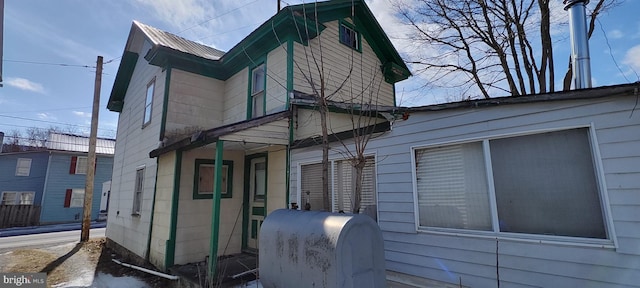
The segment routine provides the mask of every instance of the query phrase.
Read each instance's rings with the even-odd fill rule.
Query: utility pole
[[[80,242],[85,242],[89,239],[89,235],[91,219],[93,192],[96,164],[96,153],[97,131],[101,84],[103,60],[103,56],[98,56],[97,61],[95,82],[93,103],[90,135],[86,177],[83,216],[81,235]]]
[[[281,9],[281,0],[277,0],[277,11],[278,13]]]

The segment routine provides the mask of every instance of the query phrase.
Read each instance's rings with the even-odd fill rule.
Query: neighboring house
[[[44,150],[36,151],[8,153],[0,153],[0,196],[2,201],[1,205],[31,205],[40,214],[29,224],[49,224],[81,221],[83,206],[87,164],[88,138],[74,135],[51,133],[48,138]],[[100,208],[102,184],[110,179],[113,168],[112,164],[115,141],[110,139],[97,139],[97,156],[92,215],[91,219],[97,220]]]
[[[409,108],[407,121],[395,121],[392,130],[371,140],[366,152],[374,157],[378,220],[385,242],[386,267],[398,282],[425,283],[429,279],[475,287],[640,287],[640,112],[638,104],[640,83],[545,94],[477,100]],[[304,197],[305,181],[312,169],[308,163],[318,163],[322,154],[318,146],[291,150],[291,199]],[[343,160],[340,145],[333,145],[331,159],[335,170]],[[333,188],[334,198],[340,193]]]
[[[317,107],[307,99],[319,88],[318,78],[323,77],[325,89],[332,91],[332,103],[351,103],[395,107],[394,84],[411,74],[364,2],[339,0],[285,7],[226,53],[137,22],[133,23],[108,104],[109,109],[120,113],[111,189],[107,235],[110,244],[122,247],[164,270],[174,265],[198,262],[244,251],[256,252],[261,222],[272,210],[289,207],[295,200],[289,199],[289,148],[293,145],[311,145],[320,134]],[[351,110],[331,108],[329,130],[334,137],[352,129]],[[367,118],[371,130],[389,130],[389,120],[377,114]],[[326,71],[320,74],[315,67],[321,67]]]

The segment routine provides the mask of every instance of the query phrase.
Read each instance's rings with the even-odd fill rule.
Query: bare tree
[[[311,93],[320,120],[322,156],[322,185],[323,207],[325,211],[331,211],[329,187],[329,166],[330,134],[341,143],[344,151],[340,151],[347,159],[355,171],[355,186],[350,197],[352,201],[351,205],[353,213],[359,213],[362,194],[363,171],[366,162],[365,151],[378,119],[373,107],[377,107],[380,87],[384,80],[380,68],[382,64],[378,61],[370,65],[364,63],[363,54],[352,49],[346,57],[346,62],[339,63],[345,68],[346,74],[333,70],[336,64],[327,61],[321,37],[317,37],[307,45],[302,45],[304,56],[303,61],[294,61],[294,68],[303,78]],[[331,105],[338,105],[347,111],[351,124],[351,135],[345,139],[337,138],[337,132],[330,125],[329,112]],[[301,16],[305,18],[305,23],[313,23],[298,28],[298,35],[301,40],[308,39],[311,31],[321,31],[316,11],[315,6],[303,6],[313,7],[314,11],[304,11]],[[353,6],[351,12],[351,19],[355,18]],[[314,17],[307,17],[310,13]]]
[[[462,97],[472,96],[477,89],[482,98],[490,98],[496,90],[516,95],[542,93],[555,91],[555,69],[554,65],[551,28],[561,20],[552,18],[554,9],[563,9],[559,4],[549,0],[395,0],[394,4],[402,18],[413,30],[412,39],[431,50],[409,61],[428,76],[428,80],[444,87],[464,87],[467,94]],[[591,31],[599,13],[615,4],[618,0],[598,0],[590,16]]]

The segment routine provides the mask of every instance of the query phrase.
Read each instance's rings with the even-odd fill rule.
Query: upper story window
[[[17,161],[15,176],[29,176],[30,174],[30,170],[32,159],[28,158],[18,158]]]
[[[525,234],[539,237],[562,236],[598,239],[608,239],[604,208],[601,197],[588,128],[574,129],[448,145],[414,149],[418,226],[425,228],[442,228],[487,231],[504,235]]]
[[[357,51],[361,51],[361,36],[350,23],[346,22],[340,21],[339,28],[339,39],[341,43]]]
[[[69,174],[85,174],[87,173],[88,163],[88,158],[85,156],[71,156],[71,160],[70,165]]]
[[[266,72],[266,68],[264,63],[259,65],[251,70],[251,82],[250,101],[249,110],[251,114],[249,118],[254,118],[266,115],[265,114],[265,104]]]
[[[154,91],[155,83],[155,79],[148,84],[146,91],[145,106],[144,110],[143,123],[143,127],[149,124],[151,120],[152,107]]]

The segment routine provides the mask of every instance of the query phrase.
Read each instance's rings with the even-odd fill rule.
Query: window
[[[265,64],[263,63],[253,69],[251,73],[251,89],[249,110],[251,114],[249,118],[254,118],[266,115],[265,114],[265,93],[266,77]]]
[[[355,197],[354,197],[357,180],[356,175],[356,170],[349,160],[342,160],[333,162],[334,171],[333,182],[333,197],[334,199],[333,212],[342,212],[352,213]],[[359,213],[363,213],[366,209],[371,209],[375,212],[376,199],[375,164],[374,157],[365,157],[365,165],[362,172],[362,190]]]
[[[205,159],[196,159],[195,164],[194,187],[193,199],[212,199],[215,183],[215,179],[214,175],[215,171],[215,160]],[[222,185],[221,198],[232,198],[232,183],[233,161],[227,160],[223,160],[222,171]]]
[[[425,227],[450,228],[512,233],[603,239],[607,238],[588,128],[566,130],[504,138],[415,150],[416,185],[419,226]],[[490,199],[495,195],[495,203]]]
[[[23,192],[4,191],[2,194],[0,205],[33,205],[34,200],[35,192]]]
[[[71,167],[69,167],[69,174],[87,174],[87,166],[88,162],[87,157],[81,156],[71,156]]]
[[[143,127],[147,125],[151,120],[152,113],[152,109],[153,97],[154,93],[155,79],[148,84],[146,92],[145,106],[144,110],[143,123]]]
[[[139,215],[141,211],[142,203],[142,199],[144,187],[144,175],[145,169],[144,167],[136,170],[134,193],[133,205],[132,214],[137,215]]]
[[[28,158],[18,158],[17,161],[15,176],[29,176],[30,174],[30,170],[32,159]]]
[[[332,205],[331,211],[338,212],[352,213],[355,198],[356,176],[356,170],[349,160],[338,160],[330,162],[329,169],[329,190],[330,195],[328,200]],[[324,196],[322,192],[322,163],[300,165],[300,189],[301,209],[308,203],[311,210],[324,210]],[[377,213],[375,208],[376,202],[375,160],[375,159],[372,155],[365,158],[365,167],[363,168],[362,187],[362,192],[359,213],[370,213],[374,218]]]
[[[361,39],[360,35],[350,23],[342,21],[340,21],[339,30],[339,42],[357,51],[361,51],[361,45],[360,43]]]

